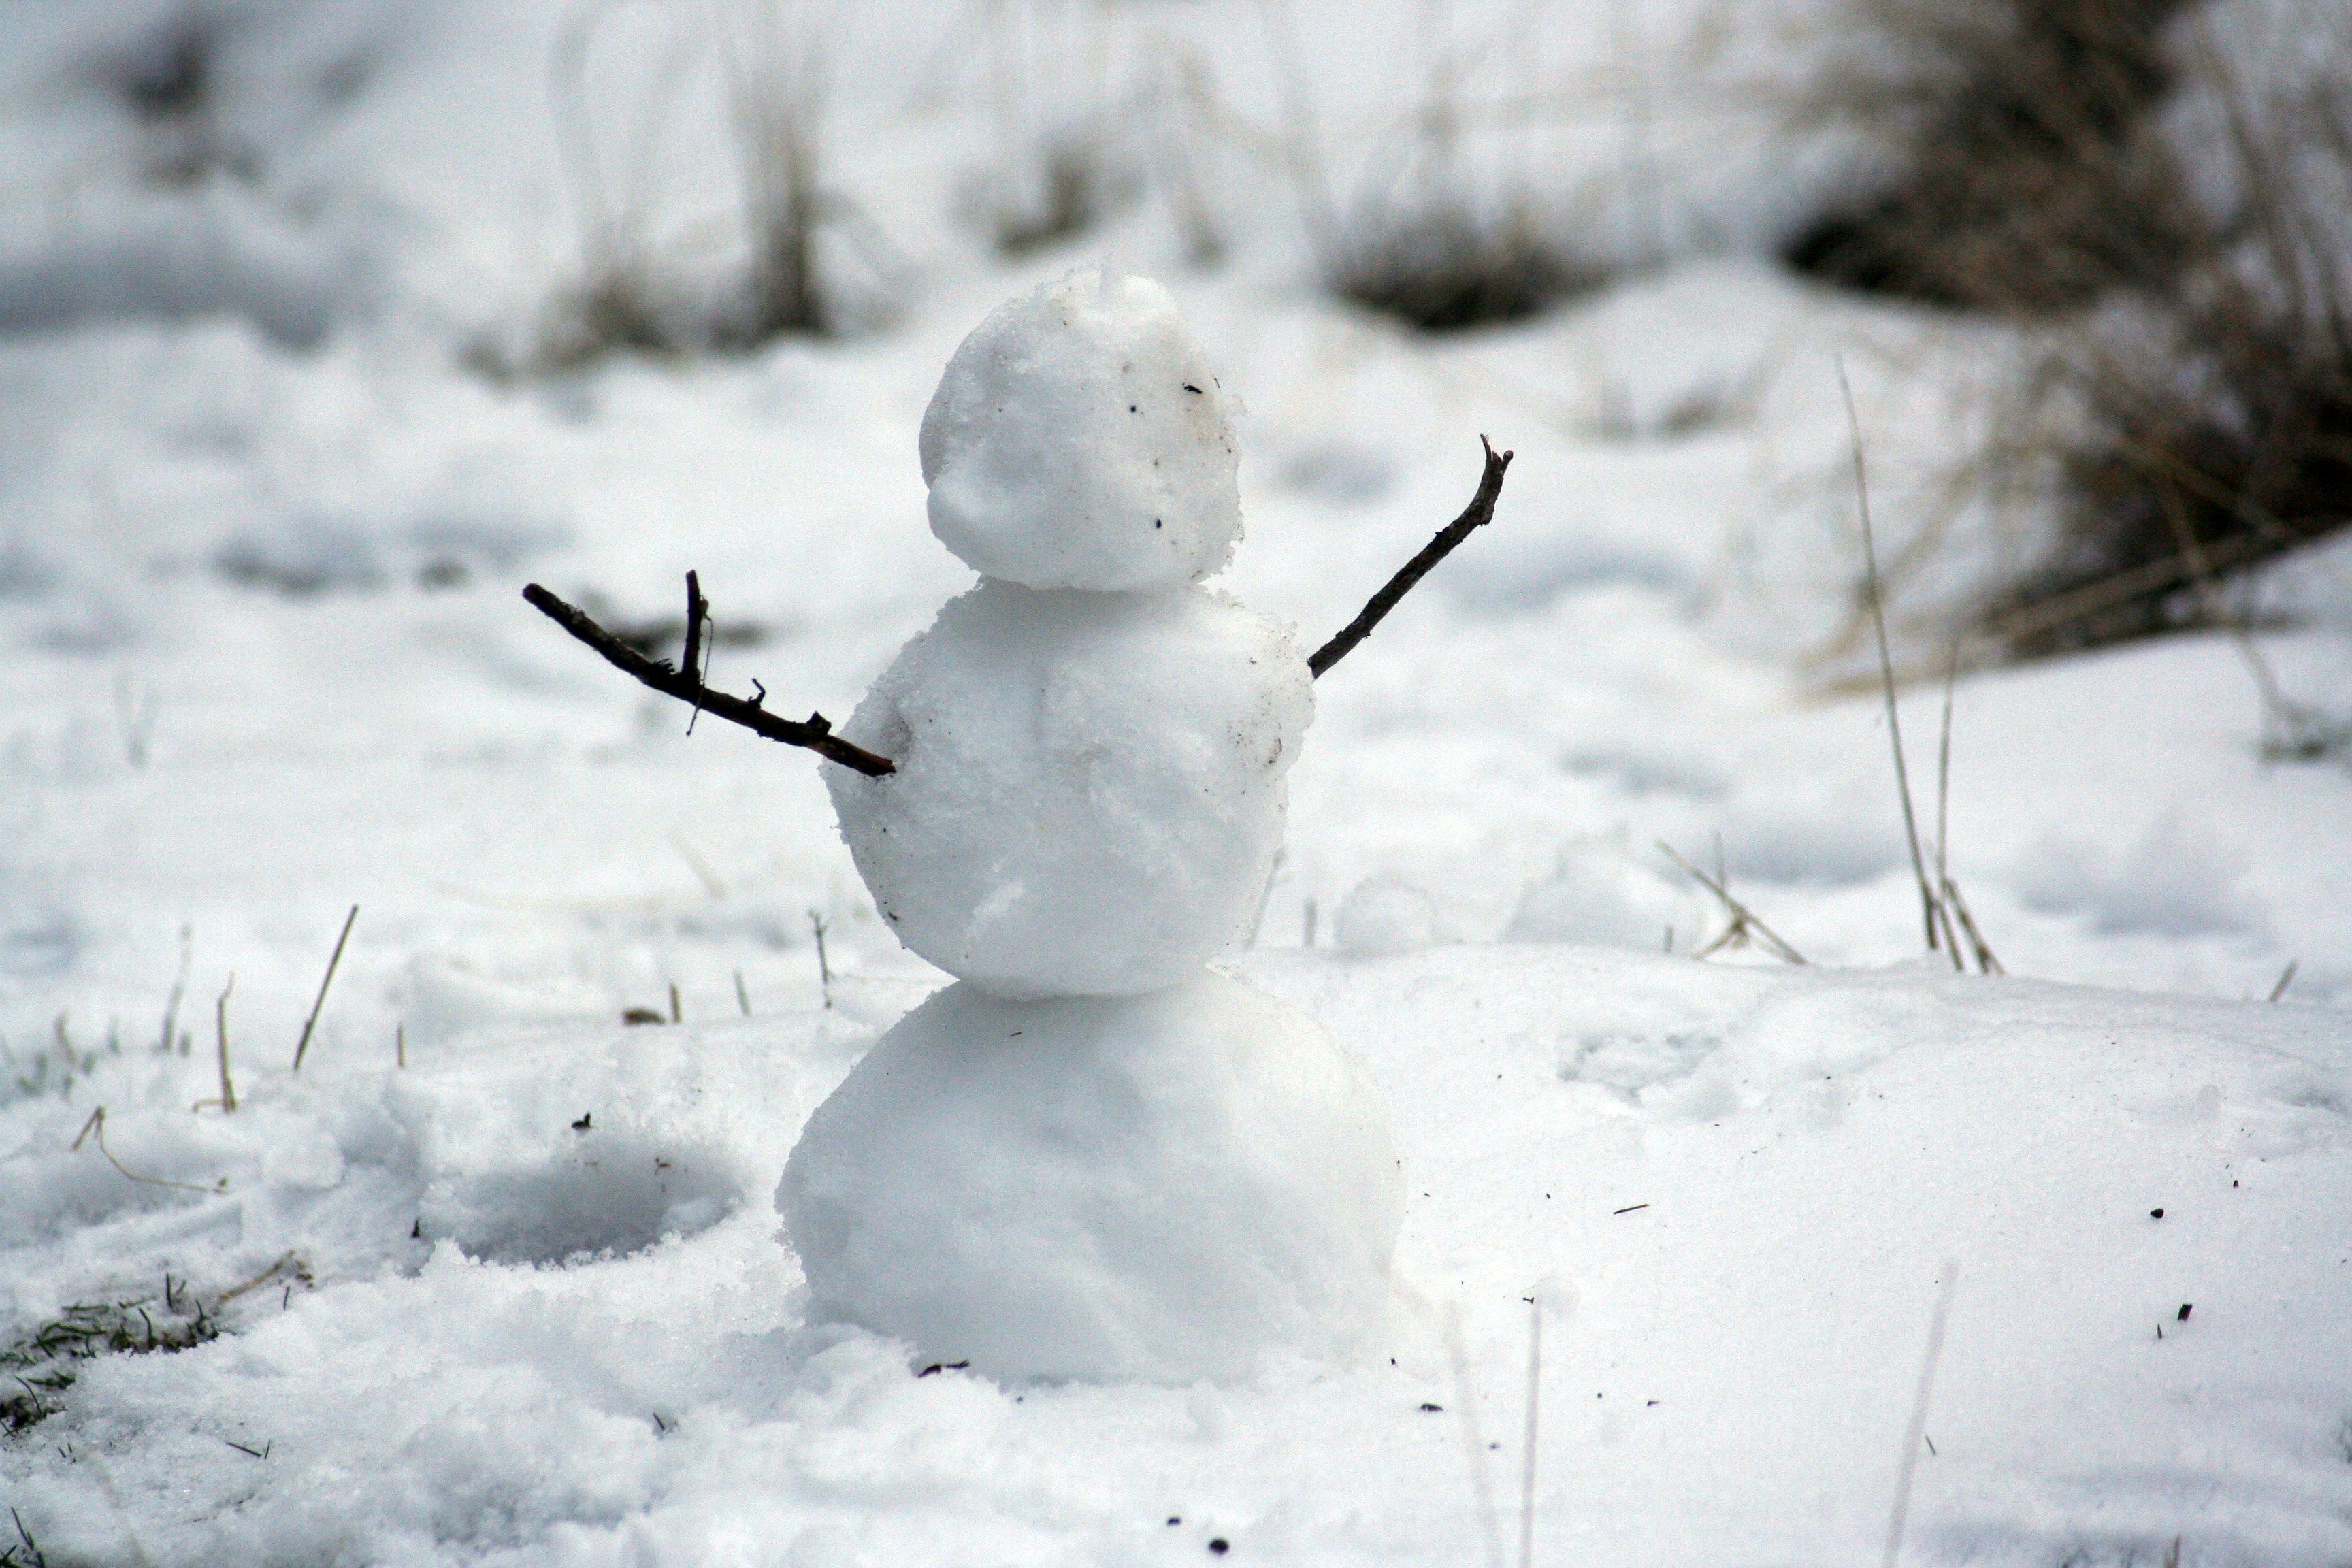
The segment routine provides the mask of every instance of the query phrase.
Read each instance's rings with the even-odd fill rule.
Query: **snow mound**
[[[1623,834],[1585,837],[1563,847],[1551,876],[1527,885],[1504,936],[1509,941],[1569,942],[1655,952],[1676,931],[1687,948],[1700,931],[1707,916],[1705,905],[1689,893],[1674,886],[1632,853]]]
[[[1435,944],[1438,939],[1434,900],[1426,890],[1391,876],[1378,876],[1360,882],[1341,904],[1335,917],[1335,936],[1342,951],[1360,956],[1376,957],[1414,952]]]
[[[1134,994],[1174,984],[1244,931],[1285,829],[1286,778],[1312,716],[1312,677],[1297,647],[1278,624],[1202,590],[1150,595],[1034,592],[1003,581],[986,581],[948,605],[873,686],[842,733],[896,762],[898,773],[877,780],[829,764],[824,771],[845,839],[879,910],[904,944],[931,962],[1002,997]]]
[[[1159,284],[1105,268],[1084,268],[998,307],[953,354],[925,415],[919,444],[932,530],[952,552],[984,574],[1034,587],[1124,591],[1175,587],[1210,575],[1225,565],[1241,533],[1234,400],[1222,392],[1170,295]]]
[[[1185,984],[1140,997],[1008,1003],[961,984],[937,994],[891,1030],[813,1117],[787,1167],[777,1197],[811,1285],[813,1317],[845,1320],[909,1341],[921,1356],[1003,1376],[1178,1382],[1242,1373],[1271,1349],[1340,1358],[1381,1319],[1402,1206],[1402,1174],[1381,1097],[1359,1065],[1307,1017],[1234,979],[1209,972]]]

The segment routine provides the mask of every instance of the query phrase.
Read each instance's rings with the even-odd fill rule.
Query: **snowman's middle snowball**
[[[872,779],[830,763],[824,770],[846,842],[884,919],[912,951],[988,992],[1010,998],[1147,993],[1182,981],[1246,930],[1284,831],[1287,774],[1312,716],[1312,678],[1298,647],[1278,624],[1201,588],[1148,594],[1037,591],[986,579],[948,605],[874,685],[841,733],[894,760],[896,773]]]

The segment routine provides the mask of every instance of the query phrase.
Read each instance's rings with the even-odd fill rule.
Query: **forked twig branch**
[[[709,688],[691,668],[681,670],[639,653],[583,612],[535,583],[522,590],[525,599],[573,637],[643,685],[773,741],[813,750],[827,759],[869,776],[880,777],[896,772],[893,762],[835,736],[829,721],[815,711],[804,721],[789,721],[765,711],[759,698],[748,700]],[[700,614],[690,616],[687,645],[690,657],[700,654]],[[689,601],[707,616],[707,605],[695,584],[689,587]]]
[[[1480,484],[1468,507],[1392,576],[1352,621],[1309,658],[1311,674],[1319,678],[1359,645],[1414,585],[1475,531],[1491,521],[1506,472],[1515,454],[1508,449],[1497,454],[1484,435],[1480,437],[1486,462]]]

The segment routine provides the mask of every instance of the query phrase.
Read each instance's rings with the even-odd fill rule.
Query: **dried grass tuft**
[[[2030,658],[2190,627],[2232,630],[2262,690],[2277,756],[2324,755],[2344,734],[2286,699],[2248,634],[2260,616],[2226,591],[2234,580],[2352,521],[2352,26],[2315,0],[2300,22],[2304,62],[2336,60],[2284,83],[2278,58],[2252,77],[2212,35],[2214,13],[2169,0],[1853,0],[1862,26],[1853,62],[1828,72],[1806,108],[1812,120],[1856,127],[1886,156],[1887,178],[1865,202],[1819,218],[1788,246],[1789,259],[1819,277],[1881,293],[2021,322],[2026,372],[1970,478],[1987,496],[2033,494],[2047,503],[2053,527],[1949,628],[2009,658]]]
[[[1998,459],[2043,465],[2062,519],[2056,546],[2035,569],[1987,605],[1981,620],[2015,656],[2032,657],[2198,626],[2235,631],[2254,668],[2285,755],[2314,755],[2330,748],[2329,731],[2280,694],[2245,633],[2260,617],[2222,591],[2231,580],[2352,523],[2352,74],[2340,74],[2285,103],[2260,106],[2216,48],[2197,47],[2192,58],[2221,114],[2212,154],[2220,191],[2174,276],[2160,287],[2121,289],[2106,308],[2047,340]]]
[[[1856,127],[1881,150],[1888,174],[1864,200],[1823,214],[1790,238],[1783,254],[1800,270],[1842,285],[1930,304],[2042,319],[2084,306],[2119,282],[2161,283],[2178,261],[2183,228],[2174,174],[2145,132],[2148,117],[2174,82],[2162,30],[2185,0],[1855,0],[1849,16],[1854,53],[1819,81],[1803,108],[1806,119]]]

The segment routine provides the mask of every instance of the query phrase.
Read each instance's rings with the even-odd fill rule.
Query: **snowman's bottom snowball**
[[[776,1194],[811,1287],[814,1317],[855,1322],[910,1342],[923,1356],[1001,1376],[1181,1382],[1240,1374],[1269,1349],[1342,1360],[1382,1313],[1402,1211],[1402,1179],[1382,1099],[1358,1064],[1310,1019],[1235,980],[1206,971],[1186,984],[1144,995],[1005,1001],[960,983],[934,995],[887,1033],[810,1121]]]

